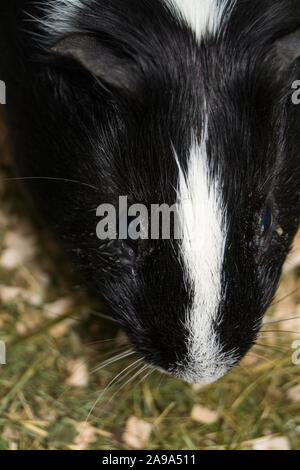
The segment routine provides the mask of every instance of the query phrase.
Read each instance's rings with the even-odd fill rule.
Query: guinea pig
[[[41,215],[68,252],[90,288],[97,292],[115,319],[126,332],[135,350],[148,365],[191,383],[208,384],[220,378],[236,365],[256,342],[264,314],[275,294],[283,265],[299,226],[300,212],[299,118],[300,106],[294,105],[295,82],[300,79],[300,12],[297,0],[46,0],[10,0],[0,7],[0,79],[6,82],[6,120],[11,139],[16,170]],[[99,239],[96,228],[99,221],[98,205],[107,204],[117,208],[120,197],[126,197],[129,205],[141,204],[149,210],[152,205],[176,207],[181,237],[162,238],[118,236]]]

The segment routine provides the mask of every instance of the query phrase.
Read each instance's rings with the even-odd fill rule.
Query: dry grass
[[[140,377],[125,385],[135,371],[125,377],[102,394],[86,424],[86,418],[98,397],[113,378],[137,359],[131,356],[95,371],[103,361],[127,349],[124,338],[113,323],[101,316],[101,306],[80,288],[69,264],[38,223],[33,220],[16,183],[5,180],[12,170],[3,163],[6,150],[3,134],[0,133],[0,159],[2,163],[0,173],[0,339],[7,342],[7,365],[0,367],[0,449],[126,449],[135,448],[158,449],[206,449],[285,448],[300,449],[300,366],[292,364],[292,342],[300,338],[300,320],[296,319],[273,324],[264,328],[277,331],[263,334],[260,343],[265,345],[256,347],[238,367],[218,383],[204,388],[194,387],[156,373],[140,383]],[[300,252],[299,241],[287,263],[277,298],[282,300],[271,308],[268,317],[275,321],[300,315]]]

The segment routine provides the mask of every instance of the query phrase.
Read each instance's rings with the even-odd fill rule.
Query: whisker
[[[101,394],[102,397],[106,391],[107,392],[111,387],[113,384],[116,385],[119,383],[127,376],[139,366],[139,365],[143,360],[144,359],[140,358],[139,359],[125,368],[118,374],[113,378],[105,388]],[[126,372],[126,374],[123,373]]]
[[[118,323],[118,321],[108,315],[104,314],[103,313],[92,310],[89,310],[89,314],[94,315],[100,318],[104,318],[103,319],[111,321],[115,323]]]
[[[87,423],[97,405],[100,401],[103,396],[111,387],[120,376],[121,376],[121,380],[128,375],[131,371],[136,369],[141,361],[143,360],[141,358],[136,361],[128,366],[124,369],[112,379],[109,383],[100,394],[91,408],[87,416],[86,421]],[[127,371],[129,371],[124,375],[122,374]]]
[[[148,368],[146,370],[150,369],[150,371],[147,371],[145,375],[140,379],[133,389],[134,391],[136,388],[136,387],[145,381],[155,370],[155,368],[151,366],[148,366]]]
[[[128,366],[115,376],[105,388],[101,394],[102,397],[106,391],[107,392],[111,387],[113,384],[116,385],[119,383],[127,376],[136,369],[143,360],[144,359],[140,358],[138,360]],[[123,373],[126,372],[126,374]],[[120,378],[119,379],[119,380],[116,379]]]
[[[265,357],[253,352],[249,352],[248,355],[252,355],[252,356],[257,358],[260,359],[261,359],[274,364],[275,366],[276,364],[276,363],[268,358]]]
[[[62,399],[61,398],[66,392],[72,388],[72,386],[70,385],[64,384],[64,385],[63,389],[59,395],[58,399]],[[97,357],[99,356],[99,353],[91,355],[88,360],[84,360],[83,363],[87,366]],[[120,347],[115,349],[114,350],[109,352],[102,355],[104,357],[113,353],[120,351],[121,348]],[[74,372],[75,372],[81,368],[82,366],[80,363],[79,365],[75,367]],[[88,374],[91,375],[91,372]]]
[[[262,343],[256,343],[255,347],[257,345],[263,348],[267,348],[280,351],[280,352],[284,352],[289,350],[287,348],[283,348],[276,346],[271,345]]]
[[[117,338],[110,338],[112,339],[98,340],[86,343],[83,343],[87,346],[90,346],[99,344],[108,343],[116,342],[117,340]]]
[[[96,374],[94,373],[98,372],[106,367],[107,367],[114,363],[122,360],[130,356],[135,353],[132,351],[133,352],[124,351],[126,352],[122,352],[116,356],[113,357],[104,361],[99,365],[90,371],[89,375]]]
[[[42,181],[65,182],[67,183],[78,184],[82,186],[87,187],[94,190],[98,192],[99,190],[100,189],[95,186],[86,183],[75,180],[63,178],[49,177],[10,177],[8,178],[4,178],[0,180],[3,181],[35,181],[33,180]]]
[[[89,374],[90,375],[95,373],[112,364],[129,356],[134,354],[135,352],[132,350],[128,350],[126,351],[121,353],[105,361],[101,364],[93,369],[91,371]]]
[[[162,385],[165,381],[166,381],[168,377],[167,374],[165,374],[160,371],[159,371],[161,375],[160,378],[158,385],[158,390]]]
[[[105,352],[101,352],[101,359],[110,360],[108,359],[104,359],[108,356],[110,356],[110,358],[112,358],[112,354],[120,354],[125,352],[125,348],[129,345],[120,345],[112,350],[110,349],[109,351]],[[95,358],[99,359],[99,351],[96,350],[95,354],[92,355],[91,359],[94,360]],[[98,366],[102,364],[103,362],[100,364],[98,364]]]
[[[149,367],[146,363],[142,368],[126,381],[112,396],[109,400],[107,404],[109,404],[117,394],[131,382],[142,373]]]
[[[259,339],[265,339],[267,340],[274,339],[274,335],[273,334],[265,335],[260,334]]]
[[[281,302],[285,300],[295,293],[300,289],[300,287],[298,287],[292,291],[288,294],[281,298],[279,300],[272,303],[271,303],[270,307],[277,305]]]
[[[296,331],[282,330],[261,330],[262,333],[280,333],[291,334],[300,335],[300,331]]]
[[[246,373],[248,377],[251,377],[251,369],[250,369],[246,367],[240,363],[236,366],[239,367]]]
[[[287,321],[291,321],[296,319],[300,319],[300,316],[296,316],[294,317],[287,318],[280,320],[267,322],[263,323],[262,327],[263,326],[275,324],[277,324]]]

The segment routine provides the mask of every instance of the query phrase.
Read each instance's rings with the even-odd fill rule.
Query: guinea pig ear
[[[133,61],[127,57],[123,57],[95,38],[87,35],[79,34],[75,34],[66,37],[57,42],[52,48],[52,52],[59,56],[68,58],[77,62],[89,72],[109,86],[129,91],[135,91],[137,84],[137,68]]]
[[[297,30],[280,39],[276,41],[275,46],[276,55],[276,59],[277,65],[279,60],[280,71],[285,70],[294,63],[297,58],[300,57],[300,29]]]

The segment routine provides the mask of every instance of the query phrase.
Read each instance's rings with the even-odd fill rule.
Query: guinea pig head
[[[119,196],[126,196],[130,205],[143,204],[151,212],[151,206],[155,204],[175,207],[178,237],[171,231],[170,238],[160,239],[150,237],[97,240],[99,250],[95,254],[96,272],[94,282],[99,292],[128,335],[136,351],[149,365],[192,383],[210,383],[220,378],[238,363],[256,341],[264,314],[274,296],[283,264],[299,224],[299,195],[300,179],[298,126],[300,110],[291,102],[292,84],[299,72],[299,33],[276,38],[262,27],[265,37],[260,38],[254,26],[247,37],[227,27],[219,34],[197,38],[187,25],[170,18],[165,11],[163,29],[158,22],[155,31],[151,28],[147,39],[138,31],[136,35],[118,34],[118,46],[100,37],[78,34],[65,37],[54,46],[53,51],[65,61],[66,57],[95,77],[95,85],[100,89],[95,107],[108,109],[106,120],[99,125],[97,152],[93,157],[103,172],[100,202],[113,202],[117,208]]]

